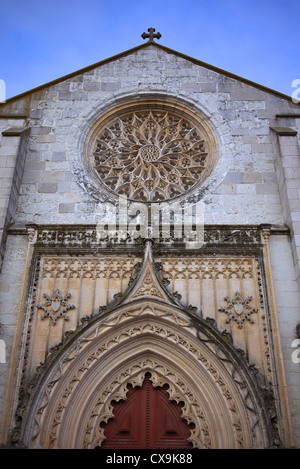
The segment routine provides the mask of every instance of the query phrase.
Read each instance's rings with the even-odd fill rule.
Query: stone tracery
[[[210,157],[207,144],[201,127],[179,113],[162,109],[145,109],[123,114],[113,118],[98,130],[92,150],[95,168],[100,179],[105,186],[116,193],[134,200],[155,202],[174,198],[196,187],[202,181],[210,162]]]
[[[254,407],[249,394],[244,387],[242,376],[234,370],[235,382],[241,384],[242,395],[238,394],[230,379],[231,366],[218,350],[218,361],[213,358],[213,354],[205,352],[206,346],[196,346],[197,340],[192,327],[188,326],[186,332],[182,331],[169,313],[164,319],[169,308],[156,307],[151,311],[146,305],[137,307],[136,312],[131,311],[130,318],[122,312],[113,315],[118,324],[118,333],[114,333],[114,324],[104,323],[93,328],[61,362],[58,370],[47,379],[48,383],[36,414],[36,426],[32,436],[34,444],[39,435],[47,435],[46,442],[43,437],[40,443],[45,447],[93,447],[100,444],[103,439],[103,435],[96,422],[106,421],[112,414],[111,400],[124,398],[127,383],[137,385],[146,371],[152,372],[155,385],[170,384],[170,398],[184,400],[183,417],[189,422],[197,424],[191,435],[191,441],[195,447],[210,448],[219,444],[214,436],[208,436],[215,426],[224,425],[222,446],[231,445],[238,448],[251,446],[251,433],[249,423],[254,428],[257,420],[257,412]],[[86,416],[84,422],[72,411],[76,399],[84,399]],[[227,416],[222,424],[214,419],[208,425],[207,418],[211,419],[214,412],[209,409],[220,405]],[[193,375],[189,378],[171,362],[179,355],[185,360],[185,365]],[[124,345],[128,341],[134,343],[131,354],[127,358],[131,363],[130,368],[121,358]],[[79,425],[76,440],[65,440],[69,433],[65,428],[75,418],[74,425]],[[247,407],[251,410],[248,424],[246,415],[239,415],[243,408],[242,399],[247,400]],[[99,389],[98,400],[87,398],[86,392],[94,394],[96,382]],[[107,353],[113,360],[110,364],[111,371],[106,368],[104,357]],[[203,386],[205,380],[207,390],[213,384],[214,392],[204,391]],[[228,371],[217,363],[222,359]],[[230,442],[225,440],[231,432]],[[99,376],[103,376],[100,387]],[[82,405],[77,404],[76,408],[81,409]]]

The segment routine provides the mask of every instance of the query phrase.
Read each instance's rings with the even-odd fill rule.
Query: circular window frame
[[[199,181],[190,188],[183,192],[173,197],[160,200],[144,200],[127,197],[128,201],[138,203],[151,204],[170,203],[177,201],[187,200],[196,202],[201,199],[205,188],[205,183],[212,174],[218,163],[218,147],[216,138],[207,120],[200,111],[192,109],[192,106],[179,104],[180,103],[167,99],[142,99],[136,100],[132,100],[112,107],[101,115],[94,123],[87,134],[84,142],[83,151],[83,157],[84,165],[91,180],[98,191],[102,193],[105,199],[111,201],[117,201],[121,195],[116,191],[109,188],[101,179],[95,168],[93,152],[95,142],[100,131],[117,117],[136,112],[160,111],[172,113],[179,117],[179,116],[191,123],[199,130],[205,142],[205,148],[208,155],[208,163]]]

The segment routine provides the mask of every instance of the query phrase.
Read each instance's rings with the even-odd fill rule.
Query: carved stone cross
[[[157,34],[153,34],[155,33],[155,28],[149,28],[148,30],[149,34],[148,34],[144,32],[141,36],[144,39],[149,38],[149,42],[153,42],[154,37],[155,38],[159,39],[161,38],[161,34],[158,32]]]

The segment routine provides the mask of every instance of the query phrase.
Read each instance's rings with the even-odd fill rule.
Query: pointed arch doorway
[[[170,401],[167,390],[168,386],[158,387],[154,387],[151,381],[151,374],[147,373],[141,387],[130,387],[125,401],[114,402],[114,418],[110,419],[107,423],[100,425],[103,429],[106,438],[98,449],[193,449],[192,443],[188,441],[193,425],[186,422],[181,416],[182,411],[180,403],[174,401]]]

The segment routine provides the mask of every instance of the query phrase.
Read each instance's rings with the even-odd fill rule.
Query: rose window
[[[108,120],[97,130],[92,149],[93,167],[104,186],[114,193],[125,196],[132,200],[157,202],[174,198],[195,188],[205,177],[211,162],[208,145],[203,130],[198,122],[187,117],[183,113],[157,109],[137,110],[121,114]]]

